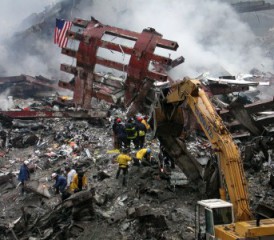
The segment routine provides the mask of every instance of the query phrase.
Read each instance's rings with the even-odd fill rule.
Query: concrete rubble
[[[72,39],[80,41],[84,48],[78,52],[70,48],[62,49],[62,53],[77,59],[77,67],[61,64],[61,70],[74,75],[69,82],[51,80],[41,76],[33,76],[24,75],[0,78],[2,95],[9,88],[9,95],[0,110],[0,239],[24,239],[28,240],[49,239],[93,239],[154,240],[194,239],[195,227],[195,208],[197,200],[218,197],[219,178],[218,162],[211,145],[187,106],[182,107],[185,119],[184,126],[173,125],[168,128],[159,130],[157,139],[152,131],[147,136],[145,146],[150,146],[155,164],[148,166],[130,164],[127,185],[122,186],[122,178],[116,179],[117,165],[114,160],[120,151],[113,149],[113,139],[112,124],[116,116],[124,120],[140,110],[150,116],[152,125],[154,120],[151,111],[161,84],[174,81],[168,76],[166,69],[174,68],[185,60],[182,56],[176,59],[169,59],[149,53],[155,63],[153,71],[149,71],[136,61],[133,66],[128,65],[128,79],[91,71],[95,62],[91,57],[87,63],[81,62],[86,58],[87,48],[95,52],[97,48],[89,46],[92,33],[102,33],[104,28],[109,30],[112,37],[142,38],[147,34],[152,34],[163,48],[170,46],[171,50],[176,50],[178,43],[165,39],[153,28],[144,29],[141,34],[102,24],[92,17],[90,21],[75,19],[73,24],[83,29],[92,24],[84,34],[70,31],[69,35]],[[207,78],[198,78],[209,94],[217,110],[241,151],[249,191],[252,210],[266,217],[274,217],[274,145],[273,126],[274,110],[273,90],[264,95],[265,86],[259,86],[259,82],[268,82],[272,87],[274,80],[274,75],[270,73],[261,73],[254,69],[249,84],[234,76]],[[60,194],[56,194],[52,188],[54,181],[50,178],[53,172],[63,174],[66,166],[76,166],[84,170],[88,180],[88,189],[73,194],[63,201]],[[21,195],[21,187],[18,178],[19,168],[25,160],[30,161],[29,168],[32,174],[26,186],[26,194]],[[176,165],[174,169],[167,167],[161,169],[159,163],[160,142],[164,145],[175,160]],[[98,57],[98,62],[108,67],[125,70],[123,65]],[[103,44],[115,50],[135,54],[135,49],[125,48],[107,41]],[[60,91],[66,89],[73,91],[73,97],[61,96]],[[249,7],[242,4],[236,6],[239,12],[248,11]],[[175,138],[170,130],[181,133]],[[138,57],[149,63],[143,54]],[[170,136],[162,138],[165,130]],[[274,7],[263,2],[266,8]],[[132,150],[129,155],[134,156],[136,151]],[[154,49],[145,47],[144,42],[140,41],[145,49]],[[155,83],[146,79],[154,79]],[[156,46],[156,40],[151,42]]]
[[[1,147],[0,172],[1,195],[0,202],[2,208],[0,226],[0,239],[65,239],[90,239],[90,235],[95,239],[193,239],[195,226],[195,204],[197,200],[206,198],[209,194],[204,186],[197,186],[187,178],[178,166],[167,175],[161,173],[157,164],[153,166],[138,166],[130,165],[128,182],[127,187],[122,187],[121,179],[115,180],[117,167],[113,160],[119,154],[113,150],[111,123],[116,115],[125,117],[125,113],[118,109],[109,108],[111,118],[99,124],[84,120],[59,118],[59,119],[21,120],[14,119],[8,125],[6,120],[2,119],[2,131],[6,133],[1,136],[2,143]],[[254,209],[261,204],[261,208],[266,203],[273,205],[274,192],[271,177],[273,169],[273,136],[262,137],[251,136],[236,139],[243,156],[249,187],[251,204]],[[62,172],[67,164],[76,164],[85,169],[88,177],[89,186],[88,190],[76,193],[62,203],[59,195],[55,195],[51,188],[53,184],[51,177],[52,172]],[[209,174],[206,167],[216,161],[210,150],[210,144],[201,131],[197,130],[186,139],[186,146],[192,157],[198,160],[203,175]],[[31,179],[27,185],[27,196],[21,196],[17,178],[19,167],[25,159],[30,159]],[[153,156],[157,161],[159,150],[159,143],[157,139],[150,138],[146,140],[153,152]],[[76,148],[72,147],[72,142],[76,143]]]

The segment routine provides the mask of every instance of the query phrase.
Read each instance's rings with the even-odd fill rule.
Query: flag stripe
[[[67,36],[66,38],[66,33],[69,28],[70,30],[70,28],[72,24],[67,22],[66,21],[65,25],[62,30],[59,36],[58,42],[59,40],[59,46],[62,47],[66,47],[68,40]]]
[[[66,36],[66,32],[71,28],[72,24],[72,22],[58,19],[56,19],[56,26],[54,32],[54,43],[60,45],[58,46],[63,48],[66,47],[68,42],[68,38]]]

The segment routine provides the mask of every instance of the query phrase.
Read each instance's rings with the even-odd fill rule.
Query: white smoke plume
[[[57,2],[57,0],[38,0],[40,1],[34,0],[12,0],[14,1],[6,0],[1,0],[0,17],[1,33],[0,40],[6,39],[14,34],[14,32],[22,30],[23,29],[18,29],[18,27],[23,20],[29,16],[29,15],[34,14],[41,12],[46,8],[44,7],[50,6]]]
[[[187,76],[194,77],[204,72],[209,72],[213,73],[221,68],[232,74],[236,74],[245,72],[249,72],[253,67],[265,72],[273,70],[273,60],[264,56],[264,51],[258,47],[258,43],[256,37],[247,25],[241,21],[239,16],[232,9],[228,3],[222,2],[215,0],[206,0],[202,1],[196,0],[172,0],[168,1],[164,0],[136,0],[132,1],[124,0],[81,0],[83,1],[70,0],[71,6],[70,14],[71,20],[76,17],[89,20],[91,15],[104,24],[128,29],[133,31],[140,32],[145,28],[152,27],[162,34],[164,38],[179,42],[179,49],[175,52],[160,51],[162,55],[167,56],[171,53],[172,59],[182,55],[187,60],[172,72],[173,77],[180,78]],[[75,64],[75,60],[68,58],[61,54],[61,49],[53,44],[52,38],[49,40],[42,37],[28,44],[40,47],[46,56],[47,62],[41,60],[41,58],[30,52],[26,52],[23,59],[17,58],[10,60],[11,52],[6,50],[3,40],[0,46],[1,53],[0,58],[0,73],[2,68],[10,75],[26,74],[33,75],[43,75],[49,78],[62,78],[62,73],[60,70],[60,63]],[[20,4],[24,3],[28,13],[43,11],[46,5],[61,1],[33,0],[15,1],[3,0],[1,2],[2,10],[7,6],[6,16],[11,12],[14,19],[18,16],[17,22],[21,20]],[[10,22],[4,22],[0,20],[2,27],[4,23],[9,24],[4,29],[4,33],[8,36],[13,29]],[[53,37],[54,26],[52,26],[52,35]],[[0,37],[0,42],[4,39]],[[61,16],[53,16],[53,18]]]
[[[255,36],[247,25],[241,21],[239,17],[228,4],[214,0],[206,0],[202,1],[196,0],[173,0],[169,1],[161,0],[152,0],[148,1],[142,0],[129,1],[125,0],[102,0],[95,1],[91,7],[85,6],[85,10],[82,14],[84,18],[89,19],[91,15],[103,23],[140,32],[147,27],[152,27],[162,34],[164,38],[179,42],[179,48],[176,53],[171,53],[172,59],[182,55],[187,59],[176,72],[181,76],[186,75],[195,76],[205,71],[213,72],[221,67],[232,74],[236,74],[250,71],[253,67],[263,71],[273,71],[273,64],[272,60],[264,56],[263,50],[259,48]]]
[[[6,90],[0,94],[0,99],[1,105],[0,110],[1,110],[5,111],[11,109],[9,108],[14,108],[14,104],[11,95],[10,97],[10,92],[8,88],[7,90]]]

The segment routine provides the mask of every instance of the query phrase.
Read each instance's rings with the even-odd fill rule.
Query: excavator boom
[[[222,187],[220,191],[221,200],[215,199],[199,201],[198,205],[204,205],[205,215],[207,223],[206,239],[221,239],[225,240],[248,239],[274,239],[274,223],[273,219],[253,220],[253,216],[249,205],[249,201],[245,176],[239,150],[237,146],[234,142],[231,135],[213,106],[203,88],[199,80],[184,78],[184,80],[171,86],[168,93],[163,101],[167,104],[172,104],[177,107],[182,103],[190,108],[200,125],[203,131],[211,143],[213,149],[218,157],[220,173],[223,177],[225,181],[226,187],[232,205],[230,208],[228,203],[222,200],[226,200],[226,191]],[[229,217],[229,209],[233,209],[236,222],[232,222],[234,217]],[[202,237],[199,231],[198,239],[204,239]],[[198,215],[202,212],[198,209]],[[200,220],[200,216],[196,218]],[[211,223],[212,228],[209,227]],[[222,220],[219,219],[220,215]]]
[[[210,142],[220,161],[221,174],[224,176],[231,202],[233,203],[236,220],[243,221],[252,219],[252,215],[249,207],[249,203],[247,191],[247,185],[245,180],[243,168],[238,148],[234,142],[231,135],[225,126],[222,120],[219,116],[202,88],[199,80],[193,80],[185,78],[182,82],[171,87],[172,89],[166,98],[167,103],[177,103],[180,101],[186,101]],[[225,201],[224,191],[221,189],[221,198]]]

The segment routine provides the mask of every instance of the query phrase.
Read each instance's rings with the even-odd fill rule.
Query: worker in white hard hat
[[[55,181],[55,185],[54,183],[53,188],[55,188],[56,194],[60,193],[63,194],[67,186],[67,181],[65,177],[57,174],[58,173],[52,173],[52,179],[56,180]]]
[[[22,187],[21,190],[21,194],[23,195],[25,194],[26,180],[27,182],[30,178],[30,172],[28,167],[29,161],[25,160],[23,164],[20,168],[19,175],[18,174],[18,179],[21,183]]]

